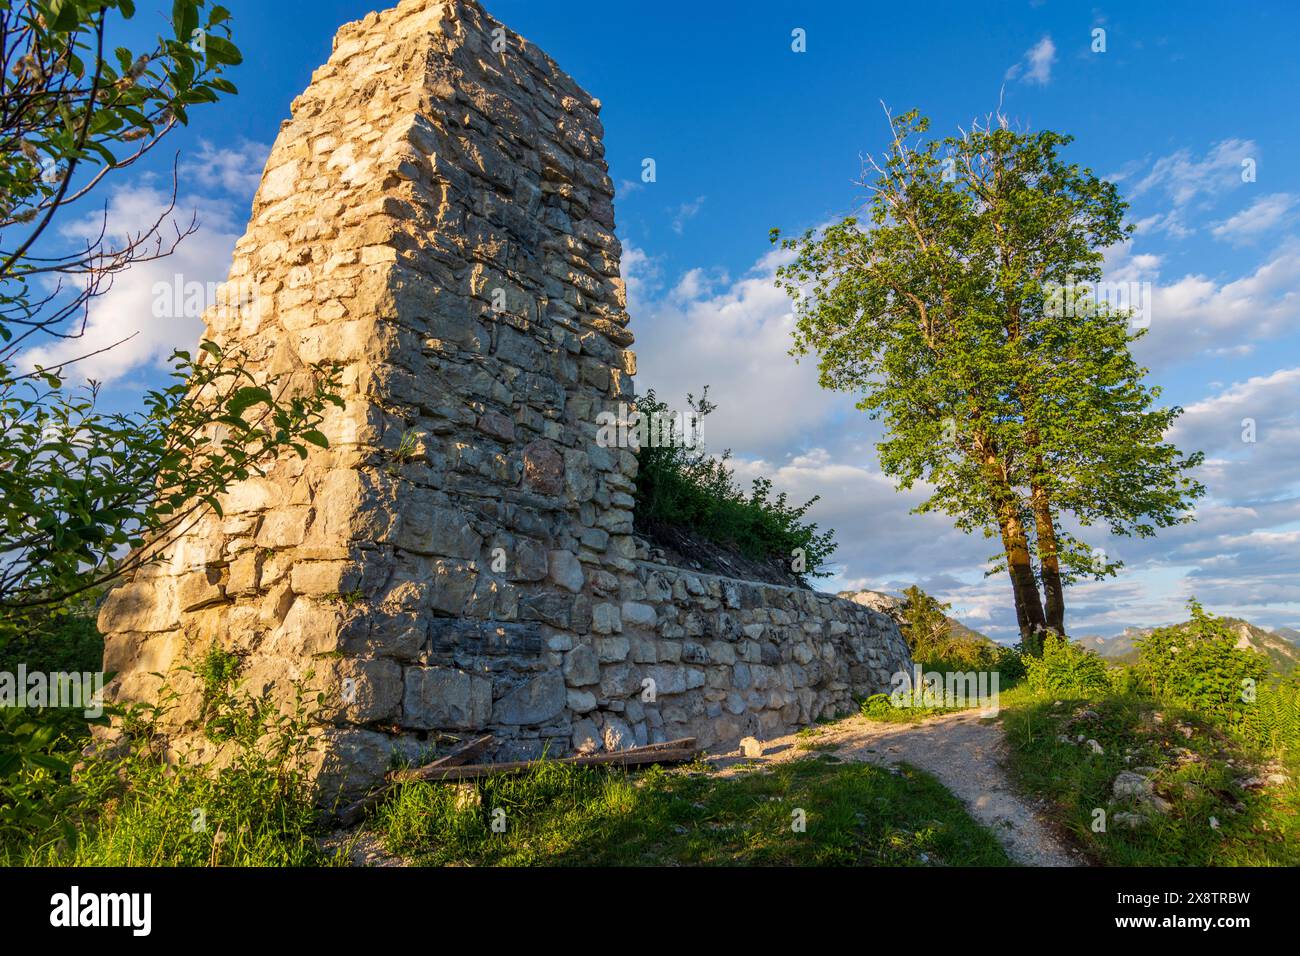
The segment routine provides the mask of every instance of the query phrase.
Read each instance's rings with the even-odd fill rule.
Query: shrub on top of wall
[[[770,478],[756,478],[748,495],[736,482],[728,463],[730,451],[714,457],[699,443],[686,444],[689,433],[670,418],[670,410],[651,388],[637,403],[637,412],[647,421],[666,421],[662,435],[670,440],[643,444],[638,451],[638,475],[634,516],[637,528],[652,535],[657,525],[676,527],[738,551],[753,560],[776,561],[790,567],[801,580],[829,576],[825,563],[836,548],[833,530],[818,534],[817,523],[803,520],[818,496],[797,507],[790,505],[784,491],[772,498]],[[692,394],[688,399],[695,426],[717,407],[708,400],[707,386],[697,400]]]

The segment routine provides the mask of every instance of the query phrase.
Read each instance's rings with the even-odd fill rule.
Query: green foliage
[[[1024,656],[1017,649],[1003,645],[997,645],[993,652],[993,660],[990,666],[991,670],[999,671],[1000,677],[1000,686],[1006,688],[1024,679],[1027,674],[1027,668]]]
[[[199,680],[203,693],[201,716],[205,735],[217,742],[233,740],[251,744],[262,734],[266,714],[263,702],[242,697],[238,693],[237,679],[242,663],[237,655],[224,651],[214,642],[197,664],[191,670]]]
[[[172,384],[146,393],[141,412],[103,413],[96,408],[97,388],[69,389],[53,372],[22,382],[0,369],[0,606],[11,612],[55,604],[102,586],[157,555],[158,548],[143,548],[182,531],[206,507],[219,511],[218,496],[233,482],[247,478],[286,451],[306,456],[308,443],[325,441],[317,430],[325,405],[342,403],[332,392],[338,383],[338,368],[325,365],[312,370],[301,394],[286,396],[280,380],[258,381],[236,355],[206,341],[197,360],[182,351],[173,356]]]
[[[819,499],[815,497],[799,507],[791,506],[784,491],[772,498],[770,479],[756,478],[748,495],[735,484],[733,470],[728,467],[729,451],[716,458],[699,446],[690,449],[682,439],[685,430],[672,423],[672,440],[653,445],[645,442],[638,451],[638,473],[634,516],[637,528],[652,534],[657,525],[678,527],[736,549],[751,559],[775,561],[792,568],[799,579],[829,576],[824,564],[836,548],[833,530],[818,534],[816,523],[804,522],[805,513]],[[651,390],[637,402],[637,411],[648,420],[656,415],[666,422],[671,411]],[[698,400],[689,396],[691,412],[699,422],[716,408],[708,400],[706,387]]]
[[[1252,706],[1249,700],[1266,680],[1268,671],[1267,659],[1251,651],[1236,648],[1236,638],[1226,624],[1203,609],[1193,598],[1189,603],[1192,619],[1187,624],[1157,629],[1135,642],[1139,651],[1137,672],[1143,685],[1154,695],[1171,699],[1217,719],[1229,726],[1239,726]]]
[[[871,720],[889,723],[915,723],[932,716],[953,711],[958,708],[922,706],[898,706],[890,694],[882,693],[869,696],[862,701],[859,711],[861,715]]]
[[[922,665],[925,671],[997,671],[1000,676],[1000,686],[1005,687],[1023,678],[1025,671],[1020,653],[1015,649],[981,639],[976,635],[955,634],[947,615],[950,606],[938,601],[914,584],[904,591],[903,624],[900,628],[915,662]]]
[[[4,707],[0,711],[0,851],[8,842],[25,839],[32,833],[58,833],[63,840],[76,837],[65,816],[66,811],[81,799],[80,794],[68,783],[75,755],[68,745],[78,729],[75,719],[67,713]]]
[[[919,586],[913,585],[905,590],[903,611],[906,621],[900,629],[912,653],[913,659],[926,659],[945,657],[955,643],[946,613],[950,608],[924,592]]]
[[[1038,631],[1024,634],[1017,644],[1017,648],[1023,657],[1030,658],[1041,658],[1044,650],[1045,633]]]
[[[0,130],[0,230],[31,223],[37,235],[57,207],[78,197],[112,169],[127,166],[157,143],[174,125],[188,123],[188,108],[237,92],[222,71],[241,62],[241,55],[230,39],[228,10],[214,5],[204,17],[206,0],[173,0],[173,38],[160,38],[154,49],[138,52],[111,46],[115,19],[130,20],[135,16],[135,0],[0,0],[0,34],[3,38],[6,69],[0,79],[0,92],[6,105]],[[25,240],[8,242],[0,275],[6,279],[38,274],[40,267],[11,269],[31,245]],[[78,172],[91,178],[88,185],[72,186]],[[202,44],[194,35],[202,28]]]
[[[81,709],[0,707],[0,844],[34,832],[59,831],[66,836],[69,831],[64,813],[81,798],[69,784],[77,747],[87,739],[89,727]],[[20,630],[9,617],[0,617],[0,672],[16,675],[21,664],[28,672],[63,673],[96,673],[102,667],[103,643],[94,625],[92,604],[85,600],[28,614]]]
[[[1085,697],[1093,693],[1109,690],[1111,686],[1106,665],[1099,657],[1067,639],[1049,633],[1044,640],[1041,657],[1024,657],[1027,687],[1040,694],[1056,694],[1072,697]]]
[[[401,472],[401,466],[416,459],[419,455],[423,437],[423,433],[416,429],[407,429],[401,435],[398,446],[392,453],[392,459],[386,470],[390,476],[398,476]]]
[[[125,736],[110,750],[77,756],[78,739],[67,736],[46,742],[59,759],[44,772],[29,769],[20,782],[25,792],[0,791],[0,799],[29,812],[12,822],[0,811],[0,862],[38,865],[135,866],[304,866],[333,862],[316,844],[323,831],[303,769],[314,745],[312,707],[299,688],[287,713],[238,693],[230,661],[210,652],[195,669],[212,693],[204,724],[210,738],[223,742],[225,759],[220,769],[188,763],[164,764],[155,751],[158,727],[173,697],[165,687],[156,705],[140,705],[121,715]],[[74,775],[68,769],[73,759],[81,761]],[[50,724],[41,724],[40,733],[49,733]],[[29,811],[46,805],[39,815]]]
[[[229,11],[201,0],[175,0],[172,7],[175,36],[140,54],[109,44],[111,33],[136,14],[131,0],[0,0],[4,110],[0,117],[0,432],[0,600],[11,632],[32,628],[14,613],[52,606],[95,590],[150,557],[144,541],[160,542],[216,499],[229,483],[245,478],[282,453],[326,442],[316,426],[337,382],[337,369],[321,366],[291,380],[257,378],[244,367],[242,356],[205,342],[197,359],[182,351],[172,355],[172,384],[146,394],[139,412],[108,414],[97,409],[98,385],[69,386],[64,365],[19,372],[19,352],[40,335],[73,341],[83,333],[88,304],[134,263],[165,257],[188,232],[179,228],[169,245],[159,228],[166,217],[115,247],[105,239],[121,232],[108,222],[99,239],[65,254],[40,242],[65,207],[93,193],[109,173],[130,165],[178,124],[187,123],[189,108],[236,92],[221,72],[241,60],[230,38]]]
[[[1279,681],[1258,685],[1254,701],[1244,708],[1239,728],[1244,737],[1267,752],[1293,757],[1300,753],[1300,678],[1293,675]]]
[[[20,663],[29,669],[50,672],[98,672],[103,664],[103,640],[96,627],[95,619],[97,594],[91,592],[58,606],[33,609],[23,615],[0,614],[0,672],[15,672]]]

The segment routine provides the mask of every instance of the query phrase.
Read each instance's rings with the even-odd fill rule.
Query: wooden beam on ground
[[[644,746],[621,751],[544,760],[535,760],[442,767],[434,765],[398,772],[393,779],[399,781],[451,782],[481,778],[492,775],[518,773],[545,764],[580,766],[633,766],[690,762],[700,753],[695,738],[685,738],[678,740]]]
[[[465,764],[478,757],[492,746],[495,738],[490,733],[466,742],[448,754],[419,769],[430,770],[437,768],[449,768]],[[393,787],[403,779],[402,772],[388,774],[388,779],[383,785],[343,810],[339,815],[342,826],[351,826],[361,820],[367,810],[381,802]]]

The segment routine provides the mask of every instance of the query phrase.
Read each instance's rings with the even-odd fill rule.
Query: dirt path
[[[972,817],[992,831],[1016,863],[1033,866],[1086,866],[1086,861],[1059,838],[1027,801],[1016,793],[1004,767],[1006,745],[1001,726],[995,720],[981,719],[974,710],[938,716],[915,724],[880,723],[856,715],[818,728],[814,737],[792,735],[764,742],[763,763],[785,761],[809,755],[812,751],[798,746],[836,746],[830,752],[840,759],[862,761],[883,765],[904,762],[932,774],[965,804]],[[745,762],[738,745],[729,754],[717,754],[710,760],[723,769]]]

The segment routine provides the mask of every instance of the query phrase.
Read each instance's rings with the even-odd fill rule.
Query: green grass
[[[1291,782],[1263,790],[1246,790],[1237,782],[1253,775],[1271,758],[1195,713],[1133,692],[1096,693],[1088,697],[1038,696],[1024,687],[1002,696],[1002,716],[1012,754],[1011,770],[1024,790],[1047,799],[1058,822],[1071,832],[1085,851],[1101,864],[1123,866],[1169,866],[1300,865],[1300,795],[1295,758],[1282,762]],[[1156,794],[1169,803],[1168,813],[1150,813],[1146,823],[1133,829],[1116,825],[1113,814],[1129,809],[1113,798],[1112,785],[1119,772],[1139,768],[1153,780]],[[1107,811],[1106,832],[1094,832],[1094,812],[1098,807]],[[1073,739],[1081,733],[1085,743],[1062,743],[1061,734]],[[1094,753],[1087,740],[1096,740],[1103,753]]]
[[[316,840],[325,832],[306,792],[263,768],[227,768],[216,774],[192,767],[176,771],[162,769],[159,764],[133,761],[122,767],[97,769],[123,774],[125,780],[83,782],[103,800],[83,805],[96,811],[80,814],[76,841],[57,837],[0,853],[6,864],[68,866],[316,866],[336,864],[339,859],[319,849]]]
[[[907,724],[917,723],[936,716],[969,709],[982,708],[986,704],[979,702],[969,702],[965,707],[949,706],[925,706],[913,705],[910,696],[904,697],[909,706],[900,706],[894,703],[890,693],[881,693],[865,698],[860,704],[860,714],[869,719],[877,722]],[[948,674],[953,672],[964,673],[975,671],[996,671],[999,675],[999,696],[1021,679],[1022,668],[1017,666],[1013,669],[1005,658],[999,658],[997,653],[990,652],[981,659],[970,660],[960,657],[956,659],[933,658],[916,661],[923,675],[938,674],[946,687]]]
[[[871,720],[880,722],[906,724],[917,723],[938,715],[954,712],[962,708],[953,708],[914,706],[898,706],[893,703],[888,694],[878,694],[867,698],[861,703],[860,711],[863,716]]]
[[[23,762],[9,760],[0,776],[0,865],[155,866],[306,866],[335,864],[340,858],[317,847],[326,823],[313,805],[310,786],[299,767],[310,745],[311,703],[300,692],[293,712],[284,714],[236,691],[238,660],[213,648],[192,668],[204,683],[204,725],[210,739],[226,745],[228,761],[220,768],[161,762],[156,751],[156,722],[171,704],[165,688],[156,707],[138,707],[119,714],[126,735],[112,753],[82,755],[89,731],[86,722],[77,711],[11,709],[0,713],[0,744],[12,737],[31,751]],[[87,630],[72,619],[47,646],[40,646],[42,665],[96,652]]]
[[[491,778],[465,788],[419,783],[407,784],[373,821],[391,851],[422,865],[608,865],[843,865],[847,866],[1010,865],[994,836],[970,818],[955,797],[928,775],[906,766],[892,770],[818,756],[723,777],[700,766],[685,772],[654,769],[633,775],[624,771],[546,764],[527,775]],[[806,814],[806,831],[795,832],[796,810]],[[493,820],[504,820],[505,832],[493,832]]]

